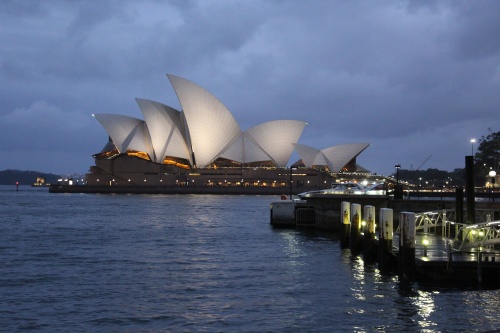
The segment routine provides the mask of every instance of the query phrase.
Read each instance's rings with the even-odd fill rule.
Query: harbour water
[[[272,229],[269,223],[269,204],[280,197],[265,196],[155,195],[49,194],[47,188],[0,186],[0,332],[339,332],[480,332],[500,330],[500,290],[478,290],[472,286],[468,290],[420,285],[400,286],[395,276],[382,276],[375,265],[365,265],[361,259],[340,248],[336,235],[318,232]]]

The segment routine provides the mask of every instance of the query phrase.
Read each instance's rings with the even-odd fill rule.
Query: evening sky
[[[500,129],[500,1],[365,1],[199,0],[157,1],[1,0],[0,8],[0,169],[34,170],[61,174],[85,173],[93,162],[92,154],[98,153],[108,141],[106,132],[91,113],[115,113],[144,119],[134,98],[150,99],[180,109],[180,105],[165,74],[170,73],[193,81],[215,95],[231,112],[243,130],[271,120],[294,119],[308,122],[298,143],[321,149],[345,143],[366,142],[372,144],[358,158],[359,164],[375,173],[387,175],[394,172],[394,164],[400,164],[405,169],[430,168],[452,171],[464,167],[464,157],[477,148],[470,140]],[[295,162],[299,157],[294,153],[290,162]]]

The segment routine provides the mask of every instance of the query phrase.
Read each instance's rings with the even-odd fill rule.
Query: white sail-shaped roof
[[[320,152],[320,150],[312,147],[301,144],[294,144],[294,146],[299,156],[306,167],[311,168],[314,164],[315,159]],[[325,162],[324,166],[325,164],[326,166],[326,160]]]
[[[365,149],[370,145],[367,143],[353,143],[349,144],[338,145],[321,150],[321,154],[326,158],[328,167],[329,167],[331,172],[340,172],[344,166],[346,166],[350,161],[361,153]],[[318,156],[314,163],[316,165],[322,165],[322,157]]]
[[[152,158],[153,156],[153,151],[150,136],[145,121],[135,118],[123,115],[107,114],[95,114],[94,116],[102,125],[114,143],[117,149],[120,153],[124,153],[130,150],[145,152]]]
[[[193,166],[204,168],[219,157],[243,163],[264,162],[270,161],[277,167],[286,167],[295,147],[306,167],[317,165],[327,165],[332,172],[338,172],[370,144],[359,143],[336,146],[320,150],[297,143],[306,125],[304,121],[290,120],[279,120],[266,122],[242,132],[233,115],[219,100],[206,90],[188,80],[168,74],[169,79],[180,101],[182,112],[157,102],[143,99],[136,99],[145,119],[144,121],[136,118],[121,115],[99,114],[95,116],[105,129],[112,141],[112,145],[107,145],[105,149],[113,149],[113,144],[120,153],[125,153],[130,150],[145,152],[153,162],[162,163],[166,156],[187,159]]]
[[[242,163],[246,162],[245,161],[244,154],[244,150],[243,135],[240,135],[231,143],[228,144],[224,150],[220,153],[218,157],[220,157],[235,161]]]
[[[327,165],[331,172],[340,172],[350,161],[361,153],[365,149],[370,145],[367,143],[352,143],[350,144],[338,145],[321,150],[308,146],[300,144],[296,144],[294,145],[298,154],[302,160],[305,166],[310,168],[314,165]]]
[[[184,113],[190,136],[192,149],[197,167],[203,168],[216,158],[235,140],[241,135],[241,129],[231,113],[217,98],[207,91],[194,83],[185,79],[169,74],[168,77],[178,97]]]
[[[151,138],[153,148],[155,155],[154,162],[162,163],[165,156],[171,156],[186,159],[192,163],[191,159],[191,155],[184,136],[184,125],[181,121],[181,112],[163,104],[148,100],[135,98],[144,116]]]
[[[275,121],[271,121],[258,125],[246,131],[245,132],[245,138],[247,138],[268,155],[277,167],[285,167],[293,152],[294,148],[293,143],[297,142],[306,124],[304,121],[290,120],[277,120]],[[259,161],[257,154],[259,153],[257,150],[253,153],[257,155],[255,156],[245,156],[248,161]],[[245,150],[246,155],[249,153]]]
[[[258,142],[256,142],[248,131],[243,132],[244,154],[245,158],[243,163],[249,163],[263,161],[272,161],[275,163],[272,157],[269,153],[265,151],[263,147],[260,146]]]
[[[260,147],[254,141],[248,134],[247,132],[243,132],[240,136],[221,153],[220,156],[221,157],[236,161],[243,163],[248,163],[262,161],[267,161],[272,160],[271,156],[268,154]]]

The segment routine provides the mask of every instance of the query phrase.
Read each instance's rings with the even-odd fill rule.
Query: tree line
[[[48,173],[43,173],[35,171],[8,170],[4,170],[0,172],[0,185],[15,185],[18,181],[19,185],[31,185],[37,181],[37,177],[44,177],[46,182],[51,183],[56,183],[60,176],[54,174]]]
[[[488,129],[489,134],[481,137],[478,141],[478,148],[474,155],[474,174],[475,186],[479,187],[483,186],[489,180],[488,171],[495,170],[499,175],[500,171],[500,132],[494,132],[490,129]],[[425,170],[411,170],[399,169],[399,179],[421,187],[432,187],[437,188],[465,186],[465,168],[457,168],[450,172],[433,168]]]

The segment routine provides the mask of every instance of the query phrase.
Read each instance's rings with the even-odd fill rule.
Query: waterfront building
[[[100,153],[94,155],[95,163],[86,176],[86,185],[97,186],[191,186],[204,187],[209,186],[270,187],[322,188],[329,187],[339,174],[368,175],[369,171],[356,165],[356,157],[370,144],[356,143],[335,146],[320,150],[298,143],[307,122],[299,120],[277,120],[266,122],[243,131],[229,110],[213,95],[205,89],[186,79],[169,74],[168,77],[178,97],[182,110],[177,110],[169,106],[150,100],[136,99],[144,119],[114,114],[93,114],[109,135],[109,140]],[[301,158],[288,168],[287,166],[295,148]]]

